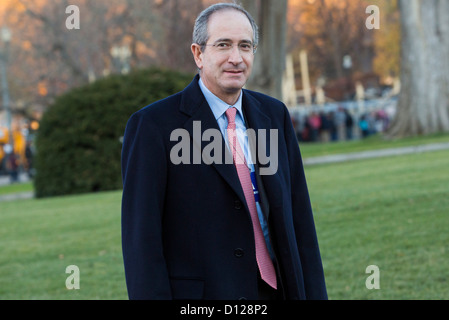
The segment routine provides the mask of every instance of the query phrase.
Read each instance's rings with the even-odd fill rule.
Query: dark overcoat
[[[212,299],[224,300],[245,298],[258,299],[256,257],[251,219],[234,165],[227,160],[229,155],[223,139],[214,142],[213,133],[220,129],[198,83],[197,75],[192,83],[181,92],[146,107],[132,115],[126,127],[122,152],[123,197],[122,202],[122,246],[129,299]],[[247,126],[256,133],[255,152],[259,154],[263,145],[266,157],[260,156],[256,165],[262,206],[267,219],[275,255],[278,280],[285,299],[326,299],[327,295],[322,265],[311,206],[299,148],[288,111],[282,102],[262,94],[243,89],[242,106]],[[211,149],[218,144],[223,146],[223,153]]]

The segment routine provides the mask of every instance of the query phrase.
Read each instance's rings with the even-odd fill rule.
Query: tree
[[[386,84],[393,84],[396,79],[399,79],[400,73],[400,49],[401,45],[400,22],[400,15],[397,0],[378,0],[380,11],[381,28],[374,33],[375,55],[373,63],[373,68],[375,73],[382,77]]]
[[[128,68],[138,69],[156,65],[186,72],[194,72],[196,69],[190,50],[194,20],[196,16],[210,0],[181,1],[177,0],[99,0],[95,1],[83,0],[38,0],[34,1],[16,0],[0,0],[0,22],[11,29],[13,37],[10,47],[10,56],[8,68],[10,77],[9,81],[12,101],[29,109],[45,110],[54,100],[58,96],[75,87],[83,85],[112,73],[118,73]],[[77,5],[80,13],[80,29],[71,29],[66,27],[67,14],[65,9],[70,5]],[[112,48],[129,48],[127,58],[115,57]]]
[[[441,0],[400,0],[402,43],[401,91],[398,103],[396,116],[389,133],[393,137],[409,136],[442,132],[449,132],[449,1]]]
[[[368,30],[365,26],[366,16],[366,9],[370,2],[366,0],[349,1],[333,0],[290,0],[288,16],[289,34],[288,49],[297,57],[302,49],[308,52],[310,76],[313,82],[322,77],[331,80],[345,77],[347,72],[343,68],[343,57],[347,55],[351,56],[353,69],[362,73],[371,73],[373,69],[372,62],[375,51],[373,38],[377,31]]]
[[[282,81],[285,68],[286,46],[286,36],[287,24],[286,20],[287,6],[287,0],[244,0],[242,2],[244,6],[253,16],[259,26],[261,35],[259,43],[259,48],[254,63],[252,76],[247,85],[248,89],[259,91],[282,100]]]

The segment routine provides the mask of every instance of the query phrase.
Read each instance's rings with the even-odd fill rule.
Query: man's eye
[[[228,43],[224,42],[220,42],[219,44],[218,42],[216,46],[219,48],[222,48],[227,49],[225,48],[229,48],[232,46]]]
[[[240,44],[240,46],[239,46],[241,50],[248,51],[250,51],[252,48],[250,44],[249,44],[243,43],[245,44]]]

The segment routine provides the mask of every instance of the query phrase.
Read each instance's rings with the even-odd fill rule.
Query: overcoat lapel
[[[272,150],[270,134],[272,129],[271,120],[262,110],[260,102],[244,90],[243,101],[242,100],[247,127],[253,129],[256,134],[256,141],[252,141],[252,143],[257,145],[252,148],[256,154],[251,158],[256,159],[256,172],[262,187],[262,195],[261,193],[262,203],[264,198],[267,199],[262,207],[265,214],[268,218],[270,211],[269,207],[282,207],[282,201],[280,197],[281,184],[279,179],[279,175],[277,171],[270,174],[261,174],[261,168],[268,168],[272,163],[264,161],[269,157],[271,158],[280,156],[277,154],[271,154]],[[258,130],[262,130],[266,133],[264,135]],[[279,151],[277,147],[273,149]],[[280,141],[276,140],[276,144]],[[278,131],[278,138],[280,133]]]
[[[202,136],[205,131],[209,129],[220,131],[216,120],[198,84],[198,75],[194,80],[183,92],[180,108],[180,111],[189,116],[189,119],[185,122],[184,127],[189,133],[192,140],[192,154],[197,152],[196,156],[201,158],[201,165],[205,165],[203,157],[208,155],[203,153],[204,145],[210,142],[202,142]],[[223,138],[220,133],[221,139],[222,160],[219,164],[214,162],[210,165],[216,170],[235,192],[238,196],[241,202],[246,205],[246,201],[235,167],[232,162],[232,156],[229,151]],[[198,129],[199,125],[201,128],[200,132]]]

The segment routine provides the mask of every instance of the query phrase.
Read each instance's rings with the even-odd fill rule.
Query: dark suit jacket
[[[122,204],[122,244],[127,286],[130,299],[258,299],[257,268],[251,219],[234,164],[193,164],[194,156],[211,142],[203,141],[194,128],[194,121],[200,121],[202,134],[207,129],[220,129],[199,87],[198,75],[185,90],[144,108],[133,115],[127,124],[122,153],[122,177],[124,186]],[[275,174],[257,176],[263,190],[262,204],[268,220],[270,235],[276,256],[276,267],[280,286],[286,299],[327,299],[327,294],[312,212],[299,148],[288,111],[282,103],[268,96],[243,89],[243,105],[247,126],[254,129],[278,129],[278,167]],[[172,142],[171,135],[175,129],[184,129],[189,139],[191,164],[173,164],[170,158],[172,148],[180,142],[179,138]],[[269,167],[269,164],[259,164],[257,168]]]

